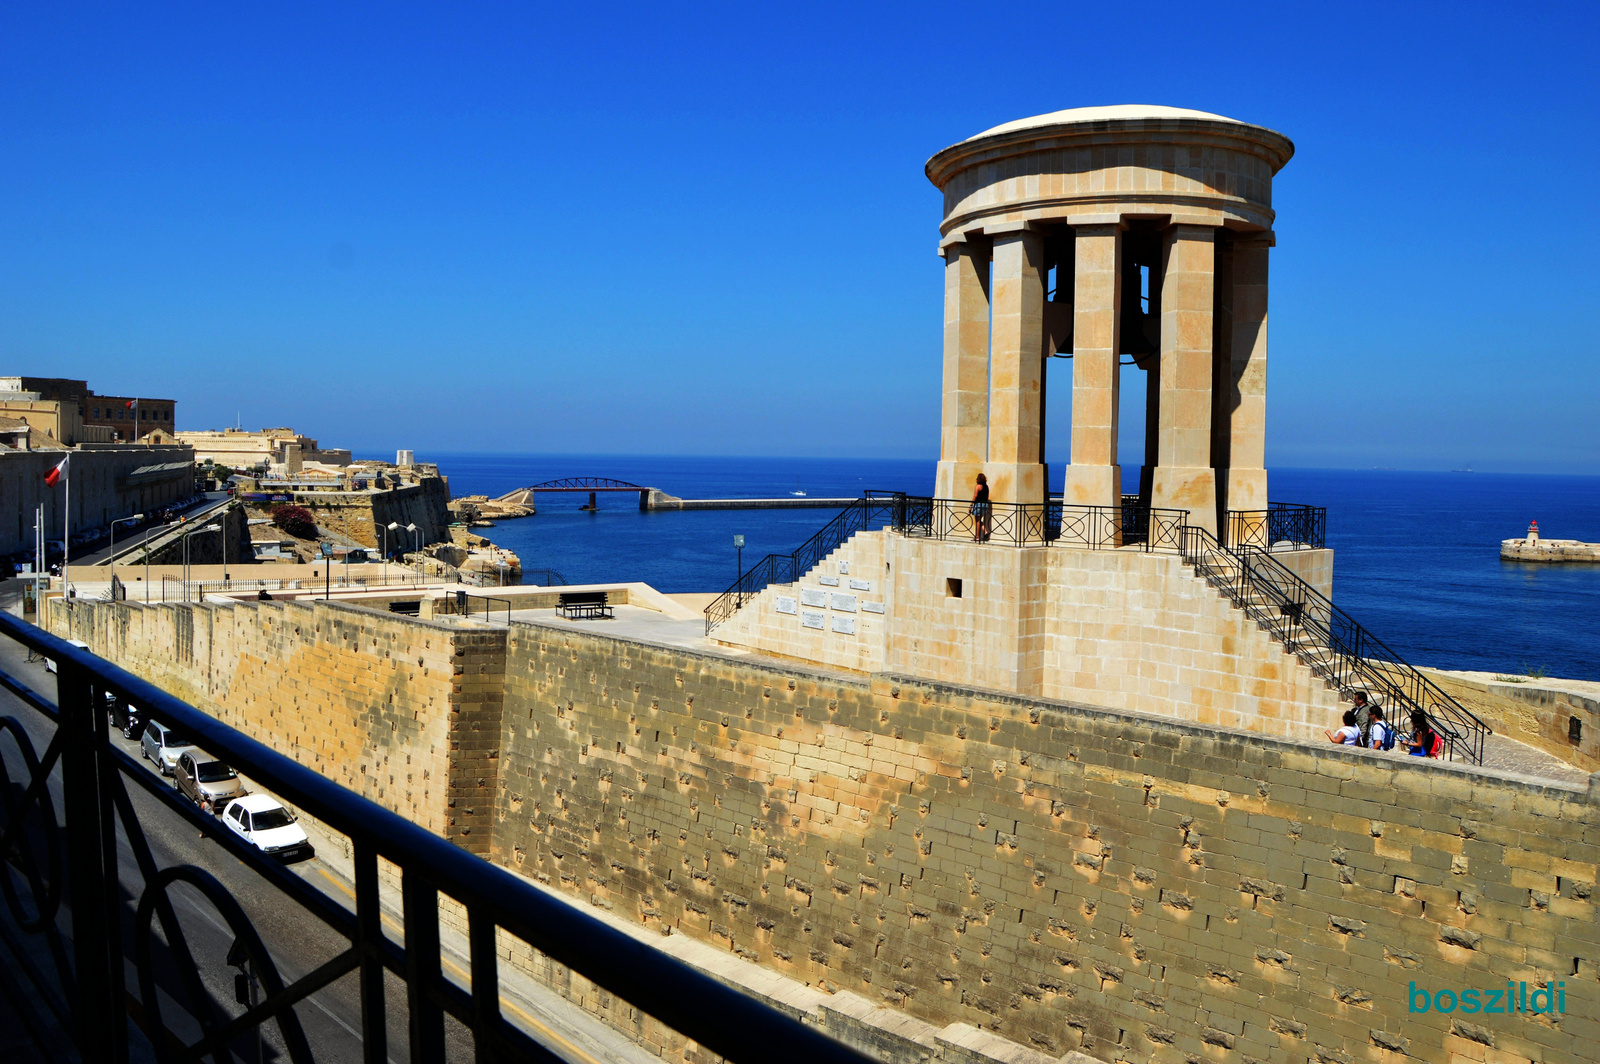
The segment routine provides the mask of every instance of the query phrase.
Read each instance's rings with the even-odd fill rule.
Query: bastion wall
[[[78,603],[72,631],[103,653],[360,790],[481,852],[488,813],[489,858],[647,929],[672,930],[825,992],[846,991],[933,1024],[969,1023],[1050,1057],[1078,1049],[1105,1061],[1532,1061],[1578,1064],[1600,1037],[1600,927],[1594,904],[1600,861],[1600,797],[1587,790],[1428,762],[880,673],[868,676],[707,654],[534,625],[453,628],[330,605],[163,607]],[[1558,1016],[1408,1013],[1408,985],[1455,990],[1563,980],[1566,1011]],[[433,771],[402,789],[401,758]],[[456,786],[457,813],[430,783],[443,775]]]

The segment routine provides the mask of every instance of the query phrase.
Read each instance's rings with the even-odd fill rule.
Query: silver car
[[[141,753],[144,758],[155,763],[163,775],[173,775],[178,755],[193,746],[192,742],[174,729],[157,721],[150,721],[141,740]]]
[[[176,760],[174,774],[174,785],[179,792],[197,804],[202,810],[220,814],[228,804],[246,793],[234,769],[197,748],[191,747],[180,752]]]

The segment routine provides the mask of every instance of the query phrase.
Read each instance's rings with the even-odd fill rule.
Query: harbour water
[[[1535,518],[1545,536],[1600,541],[1600,477],[1353,470],[1273,469],[1272,498],[1328,507],[1328,544],[1336,550],[1334,601],[1413,664],[1502,672],[1540,671],[1552,676],[1600,681],[1600,565],[1543,565],[1500,561],[1499,541],[1522,534]],[[537,517],[500,523],[486,534],[521,557],[525,570],[552,568],[572,582],[641,580],[668,592],[721,591],[737,574],[733,534],[744,534],[746,567],[770,552],[789,553],[827,522],[828,512],[816,510],[643,512],[632,494],[600,495],[598,513],[579,512],[587,495],[550,495],[539,498]],[[419,460],[437,461],[451,481],[452,494],[497,494],[563,476],[605,476],[689,497],[769,497],[801,490],[811,495],[856,496],[864,489],[929,491],[934,463],[909,460],[540,455],[418,454]],[[1135,484],[1137,469],[1124,473]]]

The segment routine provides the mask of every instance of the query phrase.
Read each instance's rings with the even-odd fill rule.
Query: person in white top
[[[1330,741],[1336,744],[1359,746],[1361,741],[1360,730],[1355,723],[1357,718],[1355,710],[1346,710],[1342,716],[1343,726],[1334,732],[1326,732]]]

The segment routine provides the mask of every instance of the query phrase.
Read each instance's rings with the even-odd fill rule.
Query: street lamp
[[[733,542],[736,549],[736,578],[735,582],[736,598],[742,606],[742,594],[737,590],[743,573],[742,564],[742,550],[745,543],[745,535],[736,533],[733,537]]]
[[[414,552],[420,553],[420,531],[414,523],[408,523],[405,527],[406,530],[412,533],[413,549]]]
[[[390,530],[398,530],[400,527],[397,522],[391,522],[384,528],[384,557],[383,580],[384,585],[387,586],[387,567],[389,560],[389,546],[387,540],[387,535]]]
[[[129,523],[143,520],[145,516],[142,512],[126,518],[112,520],[109,525],[110,537],[110,546],[108,556],[108,563],[112,568],[114,576],[115,560],[115,527],[121,523]]]
[[[184,602],[188,601],[188,587],[191,573],[189,540],[193,535],[220,530],[220,526],[216,524],[211,524],[182,534],[184,586]]]

